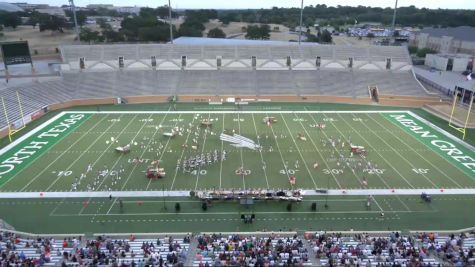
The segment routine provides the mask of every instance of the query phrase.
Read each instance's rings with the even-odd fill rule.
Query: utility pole
[[[396,0],[395,2],[394,15],[393,13],[392,26],[391,31],[394,36],[395,28],[396,16],[397,12],[398,0]]]
[[[168,0],[169,21],[170,39],[170,43],[173,44],[173,35],[172,18],[171,1],[172,0]]]
[[[300,17],[299,35],[298,42],[299,46],[301,43],[302,27],[303,19],[303,0],[301,0],[301,4]]]
[[[77,20],[75,7],[74,2],[74,0],[69,0],[71,10],[72,10],[74,21],[75,26],[75,30],[79,43],[80,41],[80,35],[79,33]]]

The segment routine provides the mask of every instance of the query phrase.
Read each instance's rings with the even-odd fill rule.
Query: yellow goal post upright
[[[454,96],[453,98],[453,102],[451,111],[449,119],[449,127],[450,127],[462,133],[462,139],[465,140],[466,135],[467,131],[467,127],[469,123],[474,100],[475,96],[475,87],[474,85],[473,91],[470,92],[470,100],[467,112],[463,126],[464,127],[459,127],[455,125],[452,123],[454,116],[456,112],[456,106],[459,99],[458,92],[456,91]],[[460,100],[463,101],[464,95],[462,95]]]
[[[20,114],[21,118],[19,120],[12,122],[9,119],[7,110],[4,97],[1,97],[2,106],[8,129],[8,133],[9,141],[12,142],[12,136],[26,127],[25,119],[22,104],[18,90],[16,93]],[[18,126],[17,123],[22,123]],[[14,124],[14,127],[11,126]]]

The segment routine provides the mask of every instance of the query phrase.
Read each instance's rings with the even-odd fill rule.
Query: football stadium
[[[432,90],[416,76],[406,46],[279,45],[220,45],[118,44],[114,45],[65,45],[60,48],[60,74],[52,80],[37,76],[33,82],[7,85],[0,90],[2,101],[0,167],[0,251],[13,248],[17,263],[28,259],[33,265],[68,266],[456,266],[474,266],[475,134],[471,116],[474,91],[444,95]]]

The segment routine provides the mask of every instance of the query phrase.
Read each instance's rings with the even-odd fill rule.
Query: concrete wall
[[[425,60],[425,65],[436,69],[445,71],[447,67],[448,62],[448,58],[446,58],[433,54],[427,54]]]

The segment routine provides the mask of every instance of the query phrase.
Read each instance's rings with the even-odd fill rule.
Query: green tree
[[[327,30],[324,30],[321,34],[320,39],[319,37],[320,41],[320,42],[325,43],[332,43],[332,37],[331,33]]]
[[[80,37],[82,41],[87,42],[90,44],[95,42],[99,42],[102,41],[103,38],[102,37],[98,31],[93,31],[90,29],[86,27],[85,27],[81,29],[80,33]]]
[[[48,15],[46,16],[42,16],[40,17],[39,26],[40,31],[50,30],[53,32],[57,31],[58,32],[63,33],[67,23],[65,18],[52,15]]]
[[[226,35],[222,29],[216,27],[216,28],[210,30],[208,33],[207,37],[212,38],[226,38]]]
[[[3,24],[4,27],[10,27],[14,29],[16,29],[16,27],[22,23],[21,18],[16,12],[4,12],[0,13],[0,24]]]
[[[416,54],[418,50],[419,49],[415,46],[408,46],[408,50],[410,54]]]
[[[246,33],[245,38],[248,39],[257,39],[266,40],[270,38],[270,26],[266,24],[262,24],[264,25],[249,25],[246,30],[247,30]]]
[[[83,26],[85,23],[87,19],[87,13],[86,11],[78,10],[80,11],[76,11],[76,14],[77,22],[79,26]],[[72,11],[70,10],[66,10],[65,13],[67,17],[68,17],[71,22],[74,22],[74,16]]]

